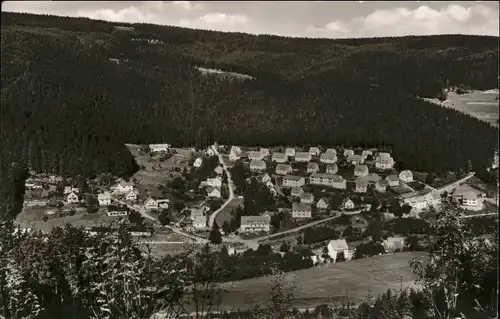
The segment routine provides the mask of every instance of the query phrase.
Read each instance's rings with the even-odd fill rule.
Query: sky
[[[259,34],[271,34],[296,37],[346,38],[444,34],[470,34],[499,36],[499,1],[445,2],[409,1],[353,1],[339,2],[317,1],[276,1],[237,1],[223,2],[169,1],[30,1],[4,1],[2,5],[2,11],[21,12],[90,18],[118,22],[134,23],[138,22],[179,26],[188,28]]]

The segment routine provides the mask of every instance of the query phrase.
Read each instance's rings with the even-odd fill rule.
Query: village
[[[354,149],[310,147],[305,149],[289,147],[261,148],[215,145],[202,150],[192,149],[182,156],[184,166],[171,167],[162,173],[162,163],[179,155],[169,144],[153,144],[138,147],[137,151],[151,164],[152,172],[157,175],[176,176],[170,180],[170,189],[146,188],[135,177],[127,181],[107,176],[90,180],[78,181],[53,175],[33,175],[26,182],[24,209],[20,216],[31,216],[21,226],[26,229],[48,230],[50,224],[61,226],[67,223],[85,227],[91,234],[112,231],[113,225],[124,221],[131,224],[131,235],[141,242],[170,244],[178,244],[189,240],[208,244],[210,232],[216,227],[221,234],[221,241],[231,247],[232,253],[242,252],[249,248],[256,249],[262,243],[273,245],[273,249],[281,249],[283,245],[297,246],[304,242],[295,232],[307,229],[311,231],[320,225],[344,218],[360,229],[366,229],[371,215],[382,211],[386,219],[403,218],[420,218],[430,212],[437,213],[443,202],[447,201],[471,213],[483,213],[486,206],[498,205],[498,197],[465,183],[475,175],[472,171],[437,187],[429,179],[407,169],[396,171],[396,161],[390,153],[371,149]],[[317,240],[315,244],[314,263],[324,259],[326,253],[333,262],[341,250],[345,260],[351,259],[356,249],[348,239],[346,228],[350,226],[336,229],[347,235],[325,241]],[[274,203],[264,207],[263,212],[249,212],[242,209],[246,195],[235,183],[243,178],[245,184],[258,183]],[[405,245],[405,237],[392,236],[382,239],[386,251],[402,250]],[[233,224],[236,208],[245,212]]]

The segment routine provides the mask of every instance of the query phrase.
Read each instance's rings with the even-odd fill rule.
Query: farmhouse
[[[320,159],[320,161],[321,163],[332,164],[337,162],[337,158],[336,154],[332,153],[329,153],[328,152],[321,154]]]
[[[317,147],[310,147],[309,152],[309,154],[313,156],[317,156],[320,155],[321,152],[319,148]]]
[[[331,240],[327,246],[328,254],[333,261],[336,261],[337,257],[340,253],[343,253],[344,255],[345,260],[350,260],[352,256],[351,256],[347,243],[345,239],[341,239],[337,240]]]
[[[291,173],[293,170],[291,165],[285,164],[277,164],[276,169],[276,174],[282,175],[286,175]]]
[[[199,157],[194,161],[193,166],[197,168],[201,167],[202,163],[203,163],[203,159],[200,157]]]
[[[133,191],[128,192],[126,195],[125,199],[129,201],[136,201],[138,197],[138,194],[136,190],[131,190]]]
[[[78,203],[79,201],[79,199],[77,194],[73,192],[72,192],[68,194],[66,199],[67,203]]]
[[[284,177],[283,178],[283,187],[300,187],[304,185],[305,184],[305,180],[304,177],[296,176],[292,175],[288,175]]]
[[[354,154],[347,156],[347,162],[348,162],[353,165],[363,164],[364,160],[364,157],[360,155]]]
[[[268,148],[260,148],[260,150],[261,154],[265,157],[270,155],[270,152]]]
[[[391,187],[395,187],[399,186],[399,179],[397,175],[389,175],[386,177],[386,181],[387,181],[389,186]]]
[[[305,192],[300,195],[300,202],[303,203],[308,204],[312,204],[314,202],[314,198],[313,194],[308,192]]]
[[[330,199],[325,197],[323,197],[316,203],[316,207],[319,209],[328,209],[329,207]]]
[[[269,216],[241,216],[240,229],[241,233],[254,232],[269,232],[270,230],[270,225],[271,217]]]
[[[376,182],[375,187],[376,191],[381,192],[386,192],[386,189],[388,185],[388,182],[385,180],[380,180]]]
[[[286,156],[290,157],[294,157],[295,155],[295,149],[293,148],[286,148],[285,152]]]
[[[222,175],[223,173],[223,167],[219,165],[220,166],[217,166],[214,170],[214,172],[218,175]]]
[[[465,184],[458,186],[453,192],[452,195],[452,199],[457,203],[464,209],[471,209],[475,210],[483,208],[483,193]]]
[[[367,165],[356,165],[354,169],[354,176],[361,177],[369,175],[369,170]]]
[[[344,209],[349,210],[353,209],[355,208],[355,204],[354,203],[351,199],[348,198],[344,200],[342,205]]]
[[[338,171],[338,167],[336,163],[332,164],[328,164],[326,167],[326,173],[329,174],[336,174]]]
[[[98,194],[98,201],[100,206],[106,206],[111,204],[111,196],[109,192],[105,192]]]
[[[302,188],[300,187],[293,187],[291,190],[291,196],[298,197],[300,197],[304,192]]]
[[[218,176],[214,178],[207,178],[206,183],[209,186],[219,188],[222,186],[222,178],[219,176]]]
[[[107,216],[114,217],[118,217],[127,216],[129,212],[127,208],[128,207],[118,206],[108,206],[107,211]]]
[[[354,151],[350,149],[344,149],[343,155],[345,156],[343,157],[348,157],[352,155],[354,155]]]
[[[309,162],[312,158],[310,153],[308,152],[296,152],[295,157],[295,161],[298,162]]]
[[[150,144],[149,147],[150,152],[154,153],[157,152],[166,152],[170,149],[170,145],[168,144]]]
[[[272,161],[278,163],[286,163],[288,160],[288,158],[286,154],[285,153],[281,153],[277,152],[272,154]]]
[[[310,176],[310,183],[314,185],[323,185],[328,186],[339,189],[345,189],[346,187],[346,181],[343,177],[339,175],[329,174],[319,173],[317,173]]]
[[[261,151],[250,151],[248,154],[248,158],[251,160],[261,160],[265,157],[264,156]]]
[[[366,193],[367,191],[368,183],[366,180],[359,178],[355,181],[356,186],[355,187],[355,192],[358,193]]]
[[[196,230],[203,230],[207,228],[207,217],[205,216],[196,216],[193,221],[193,226],[195,229]]]
[[[412,182],[413,180],[413,175],[411,171],[409,170],[404,170],[400,172],[399,177],[400,180],[406,183]]]
[[[251,160],[250,165],[250,170],[254,171],[258,171],[265,170],[267,166],[265,162],[266,161],[260,160]]]
[[[221,193],[219,189],[214,187],[209,186],[209,187],[206,188],[207,195],[208,197],[219,198],[221,197]]]
[[[151,198],[148,198],[144,203],[144,208],[147,210],[157,210],[158,208],[158,203],[155,199]]]
[[[311,213],[312,211],[311,206],[310,204],[298,203],[293,203],[292,206],[292,217],[295,218],[311,218]]]
[[[393,168],[395,163],[392,157],[387,153],[379,153],[376,158],[375,161],[375,167],[382,170],[391,169]]]
[[[307,168],[307,173],[315,173],[319,171],[319,168],[318,163],[313,162],[309,162],[311,163],[308,163]]]

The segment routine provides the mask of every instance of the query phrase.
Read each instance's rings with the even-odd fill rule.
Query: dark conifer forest
[[[363,39],[306,39],[236,33],[224,33],[135,23],[133,31],[115,29],[119,24],[82,18],[70,18],[2,12],[1,31],[1,169],[0,212],[11,217],[16,213],[16,199],[21,198],[26,168],[63,175],[92,177],[103,171],[126,177],[139,169],[123,143],[170,143],[176,146],[205,146],[215,140],[225,144],[252,145],[305,145],[383,147],[391,150],[400,167],[437,173],[467,168],[470,160],[474,171],[483,171],[489,164],[497,144],[498,129],[469,116],[424,102],[416,97],[437,97],[445,86],[462,85],[476,89],[497,88],[499,50],[497,37],[451,35]],[[248,74],[255,80],[232,81],[216,76],[203,76],[195,66]],[[155,45],[143,39],[160,40]],[[109,59],[120,59],[118,64]]]

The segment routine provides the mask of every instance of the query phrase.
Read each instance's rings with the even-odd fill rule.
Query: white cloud
[[[247,16],[243,15],[228,15],[224,13],[208,13],[200,17],[192,20],[186,19],[180,19],[180,25],[186,27],[198,29],[208,29],[222,31],[233,31],[237,30],[241,32],[250,32],[249,28],[248,30],[250,20]]]
[[[199,9],[203,7],[202,4],[198,3],[194,4],[192,2],[188,1],[173,1],[173,5],[182,9],[187,10]]]
[[[129,7],[119,10],[105,9],[101,9],[92,11],[82,10],[78,10],[76,15],[80,17],[91,17],[89,18],[104,20],[116,22],[128,22],[132,23],[141,22],[146,22],[152,18],[152,15],[139,10],[135,7]]]
[[[376,10],[363,17],[356,17],[349,20],[338,20],[330,22],[321,27],[310,26],[305,29],[308,37],[362,37],[385,36],[421,35],[444,34],[478,34],[499,36],[499,28],[498,7],[475,4],[467,6],[456,4],[452,4],[437,10],[423,4],[414,10],[401,7]]]

